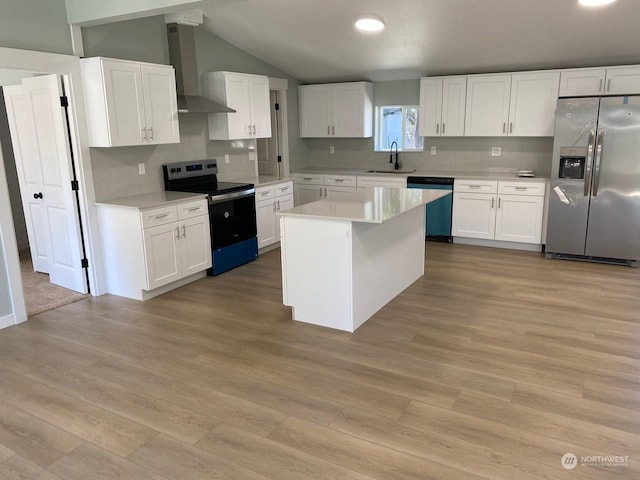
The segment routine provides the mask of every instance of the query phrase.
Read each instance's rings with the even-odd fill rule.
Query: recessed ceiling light
[[[357,18],[355,22],[355,26],[358,30],[368,32],[375,32],[383,30],[385,26],[383,19],[377,16],[371,15],[365,15]]]
[[[579,0],[579,3],[584,6],[591,7],[595,7],[607,5],[612,3],[616,1],[617,0]]]

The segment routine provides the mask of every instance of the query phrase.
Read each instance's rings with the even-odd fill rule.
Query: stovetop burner
[[[250,189],[255,186],[250,183],[224,182],[218,182],[217,177],[217,161],[214,159],[189,162],[178,162],[163,165],[163,170],[165,190],[199,193],[205,193],[211,196],[216,196]]]

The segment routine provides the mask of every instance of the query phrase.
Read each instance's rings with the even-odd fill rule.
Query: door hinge
[[[277,158],[277,162],[280,163],[282,162],[282,155],[278,155]]]
[[[279,103],[275,103],[275,107],[274,105],[276,111],[279,111],[280,110],[280,106]]]
[[[66,96],[60,96],[60,102],[62,107],[68,107],[69,105],[68,101],[68,97]]]
[[[81,260],[81,264],[82,268],[89,268],[89,266],[88,259],[84,258]]]
[[[73,191],[79,191],[79,184],[77,180],[72,180],[71,183],[71,187]]]

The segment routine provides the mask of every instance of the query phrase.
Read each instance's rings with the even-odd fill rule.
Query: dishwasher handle
[[[408,188],[428,188],[429,185],[444,185],[453,186],[454,178],[448,177],[429,177],[413,176],[409,176],[407,179]],[[415,185],[415,187],[409,186],[409,184]]]

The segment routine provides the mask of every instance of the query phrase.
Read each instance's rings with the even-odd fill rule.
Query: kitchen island
[[[325,199],[280,212],[281,232],[283,303],[292,307],[292,315],[295,320],[350,332],[354,331],[386,304],[424,274],[425,246],[425,224],[424,205],[451,193],[443,191],[375,187],[359,190],[338,199]]]

